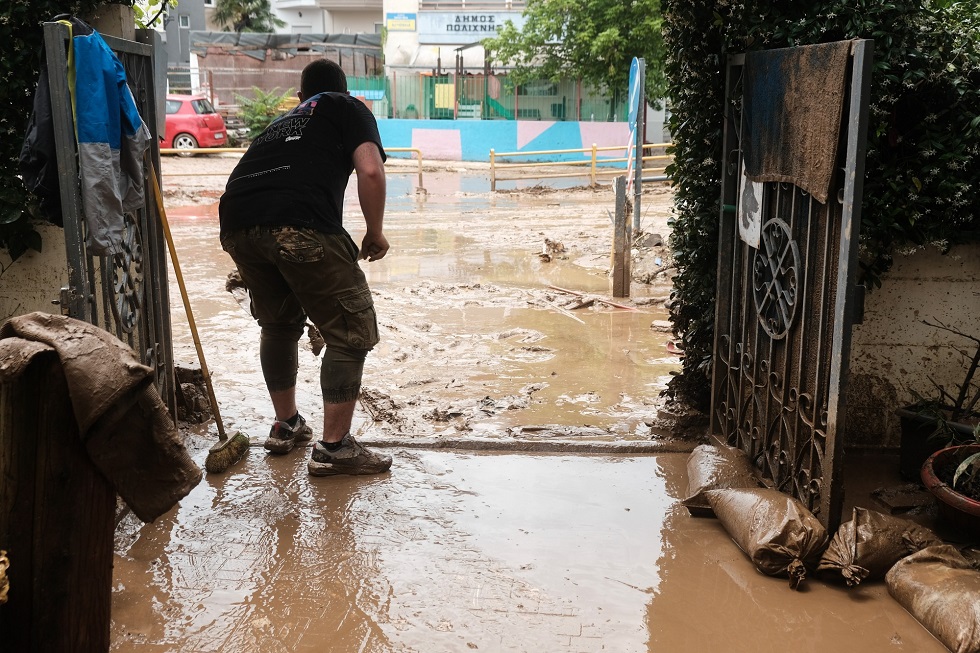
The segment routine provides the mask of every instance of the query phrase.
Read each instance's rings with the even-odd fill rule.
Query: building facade
[[[384,51],[387,68],[407,70],[431,70],[438,74],[447,71],[482,71],[485,64],[485,51],[480,45],[482,40],[493,36],[509,19],[519,28],[523,25],[523,12],[525,5],[524,0],[491,0],[447,2],[439,0],[384,0],[384,23],[387,34]]]
[[[294,34],[322,33],[329,34],[361,34],[380,33],[382,28],[383,0],[270,0],[273,11],[279,18],[288,24],[279,31]]]

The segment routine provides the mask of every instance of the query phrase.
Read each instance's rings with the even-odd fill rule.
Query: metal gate
[[[53,22],[44,24],[45,55],[47,59],[60,184],[60,190],[69,273],[68,285],[61,290],[61,308],[63,314],[98,326],[112,333],[138,353],[142,362],[154,369],[157,386],[172,415],[176,415],[169,298],[165,241],[148,183],[143,208],[126,216],[126,234],[122,253],[111,256],[97,256],[87,251],[85,229],[82,213],[74,129],[67,78],[67,52],[70,45],[70,30],[62,23]],[[150,159],[159,170],[159,154],[154,77],[154,47],[106,35],[101,35],[122,63],[139,111],[151,134]]]
[[[870,41],[852,41],[851,45],[837,155],[827,203],[822,204],[792,183],[771,182],[761,185],[761,233],[755,248],[740,237],[736,208],[743,161],[745,55],[732,56],[728,59],[723,143],[725,156],[722,185],[710,429],[713,437],[747,452],[768,485],[799,498],[829,529],[839,525],[842,499],[842,467],[841,422],[852,323],[859,323],[863,305],[863,288],[854,284],[862,194],[869,86],[873,46]]]

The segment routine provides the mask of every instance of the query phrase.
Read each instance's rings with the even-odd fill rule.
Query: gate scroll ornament
[[[797,280],[800,267],[800,258],[797,244],[793,239],[788,224],[777,218],[771,220],[763,226],[761,236],[762,249],[756,250],[753,266],[754,298],[756,307],[761,325],[772,338],[777,339],[783,338],[792,324],[796,312]]]
[[[722,186],[710,425],[713,438],[746,451],[767,484],[798,498],[830,529],[839,525],[843,493],[841,429],[851,326],[860,320],[860,288],[854,283],[860,215],[872,50],[871,41],[857,40],[729,57],[727,68]],[[811,120],[798,118],[813,94],[799,92],[809,82],[823,88],[835,80],[794,78],[808,63],[819,62],[832,52],[840,65],[840,94],[836,105],[818,98],[812,113],[824,122],[823,143],[815,141]],[[759,202],[751,216],[739,215],[738,196],[742,175],[760,187]],[[795,116],[800,127],[787,129],[780,113]],[[752,220],[761,225],[755,235],[740,231]],[[775,156],[777,170],[758,172]],[[832,169],[824,158],[813,154],[831,151]],[[759,82],[759,71],[791,78],[769,77]],[[781,62],[793,58],[793,67]],[[760,155],[760,143],[769,150]]]

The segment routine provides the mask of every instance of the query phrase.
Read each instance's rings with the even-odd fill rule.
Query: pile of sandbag
[[[688,496],[682,502],[693,516],[715,516],[760,573],[789,579],[790,587],[797,590],[809,571],[818,573],[821,579],[846,583],[850,588],[864,581],[885,580],[890,595],[953,653],[980,653],[980,572],[954,547],[945,544],[931,530],[911,521],[856,506],[849,521],[842,523],[831,539],[819,520],[798,499],[762,485],[747,454],[736,447],[701,445],[688,458]]]
[[[696,447],[687,462],[689,496],[682,502],[694,516],[715,515],[736,543],[749,557],[758,570],[768,575],[789,577],[791,587],[796,589],[806,576],[807,569],[814,567],[827,544],[827,533],[819,521],[801,502],[781,492],[763,487],[747,454],[738,448],[719,445],[701,445]]]

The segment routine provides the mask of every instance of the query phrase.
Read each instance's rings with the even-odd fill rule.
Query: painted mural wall
[[[617,149],[598,153],[598,159],[623,158],[628,154],[626,148],[630,137],[628,122],[507,121],[427,120],[390,119],[377,121],[381,137],[386,148],[416,148],[421,150],[423,160],[488,161],[491,148],[496,152],[532,152],[548,150],[591,149],[593,143],[598,147],[616,147]],[[530,154],[520,160],[526,161],[553,161],[590,160],[590,152],[538,155]],[[388,156],[410,158],[410,153],[392,152]]]

